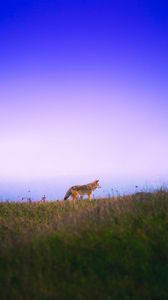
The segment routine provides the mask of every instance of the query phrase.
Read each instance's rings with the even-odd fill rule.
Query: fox
[[[96,180],[92,182],[84,185],[79,185],[73,186],[69,188],[65,195],[64,200],[66,200],[71,196],[74,203],[79,197],[79,196],[83,197],[84,195],[88,195],[88,199],[91,203],[92,197],[92,192],[97,188],[101,188],[100,183],[99,185],[99,180]]]

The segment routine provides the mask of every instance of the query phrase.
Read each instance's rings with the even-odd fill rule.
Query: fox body
[[[88,195],[88,198],[90,202],[92,198],[92,193],[96,188],[100,188],[99,181],[100,180],[96,180],[92,182],[85,185],[79,185],[73,186],[67,191],[65,195],[64,200],[66,200],[71,196],[74,202],[81,196]]]

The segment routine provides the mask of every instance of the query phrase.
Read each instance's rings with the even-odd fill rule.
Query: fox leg
[[[88,199],[91,203],[92,197],[92,193],[88,193]]]
[[[76,202],[77,198],[78,198],[79,194],[78,192],[74,190],[73,192],[72,190],[72,196],[73,202]]]

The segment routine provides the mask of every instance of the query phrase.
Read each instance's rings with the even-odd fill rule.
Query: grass
[[[154,193],[141,193],[130,196],[117,197],[95,200],[91,203],[85,200],[78,202],[74,205],[69,201],[41,203],[0,203],[0,299],[22,300],[37,299],[41,300],[64,299],[92,299],[101,300],[105,299],[124,300],[136,299],[155,300],[168,300],[168,192],[162,190]]]

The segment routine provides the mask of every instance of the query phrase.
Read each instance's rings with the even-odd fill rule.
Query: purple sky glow
[[[168,6],[165,1],[97,1],[70,1],[66,0],[50,1],[7,0],[0,3],[0,102],[0,198],[18,198],[26,194],[30,188],[35,199],[45,193],[51,199],[62,199],[67,188],[74,184],[83,184],[99,178],[103,187],[94,195],[106,195],[113,189],[135,192],[134,186],[138,185],[142,188],[160,185],[168,183],[168,10]]]

